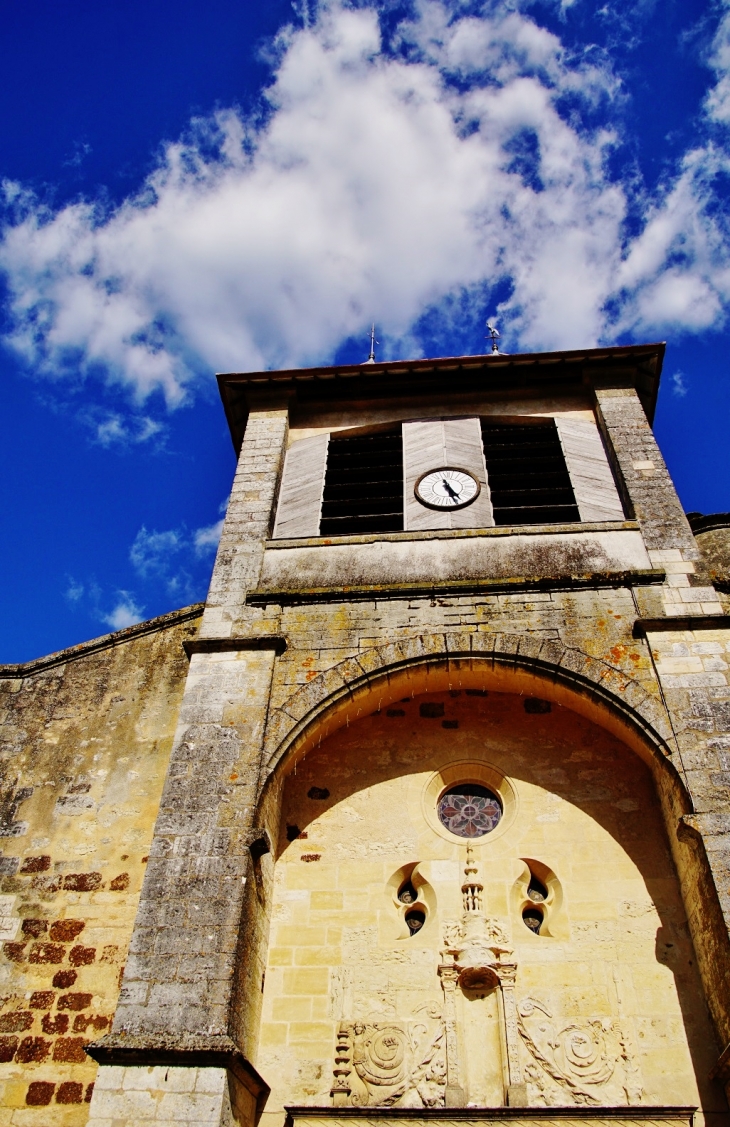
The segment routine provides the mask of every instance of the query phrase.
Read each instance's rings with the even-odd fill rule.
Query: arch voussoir
[[[673,735],[661,702],[628,671],[563,643],[559,638],[514,633],[445,631],[394,640],[350,656],[318,674],[270,713],[265,740],[265,760],[271,770],[313,722],[347,697],[353,699],[372,690],[405,668],[462,660],[486,662],[494,668],[511,666],[533,672],[547,681],[568,683],[578,694],[592,696],[622,713],[659,749],[667,752]]]

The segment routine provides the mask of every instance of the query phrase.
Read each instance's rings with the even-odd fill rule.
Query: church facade
[[[727,1124],[730,1077],[730,741],[729,518],[685,515],[651,430],[664,346],[650,345],[571,352],[451,358],[221,376],[218,382],[239,461],[206,602],[22,666],[0,667],[3,778],[0,817],[0,1123],[11,1125],[345,1127],[345,1121],[551,1124],[562,1119],[607,1123]]]

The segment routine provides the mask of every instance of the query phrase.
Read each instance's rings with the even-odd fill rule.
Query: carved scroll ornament
[[[351,1092],[349,1103],[355,1106],[443,1107],[446,1078],[445,1041],[443,1022],[425,1019],[421,1021],[394,1023],[364,1022],[341,1023],[338,1038],[341,1045],[346,1039],[351,1046],[353,1070],[356,1076],[350,1076]]]
[[[574,1103],[580,1105],[632,1105],[641,1103],[642,1091],[638,1071],[619,1023],[611,1018],[587,1019],[555,1019],[543,1003],[533,998],[524,998],[517,1007],[519,1031],[533,1062],[527,1069],[528,1081],[537,1088],[548,1101],[555,1090],[569,1094]]]

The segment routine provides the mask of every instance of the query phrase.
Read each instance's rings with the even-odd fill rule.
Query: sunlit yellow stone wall
[[[299,762],[286,781],[274,880],[273,909],[257,1067],[273,1086],[264,1119],[272,1127],[283,1123],[285,1105],[330,1104],[337,1029],[397,1026],[422,1044],[437,1035],[445,998],[438,973],[445,924],[460,919],[466,843],[440,827],[435,811],[437,798],[448,782],[482,781],[499,791],[505,811],[497,829],[473,843],[484,891],[484,913],[502,926],[514,951],[520,1061],[531,1105],[618,1104],[695,1105],[722,1110],[722,1094],[706,1079],[717,1055],[651,774],[637,756],[614,737],[565,707],[514,695],[458,690],[404,699],[339,730]],[[498,1107],[505,1099],[505,1067],[498,990],[456,991],[459,1070],[467,1104]],[[550,888],[541,935],[532,933],[522,920],[530,867]],[[409,873],[425,908],[426,924],[411,937],[397,893]],[[403,1102],[412,1107],[438,1093],[438,1067],[429,1082],[422,1068],[420,1094],[407,1089]],[[351,1099],[370,1104],[376,1099],[351,1064]]]

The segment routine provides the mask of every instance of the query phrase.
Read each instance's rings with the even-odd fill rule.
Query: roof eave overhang
[[[653,421],[665,348],[665,343],[567,351],[454,357],[255,372],[218,374],[217,380],[235,448],[239,451],[250,409],[271,402],[305,403],[326,406],[378,403],[406,398],[425,398],[483,391],[505,395],[523,396],[531,389],[558,394],[594,387],[633,387],[641,399],[649,421]]]

